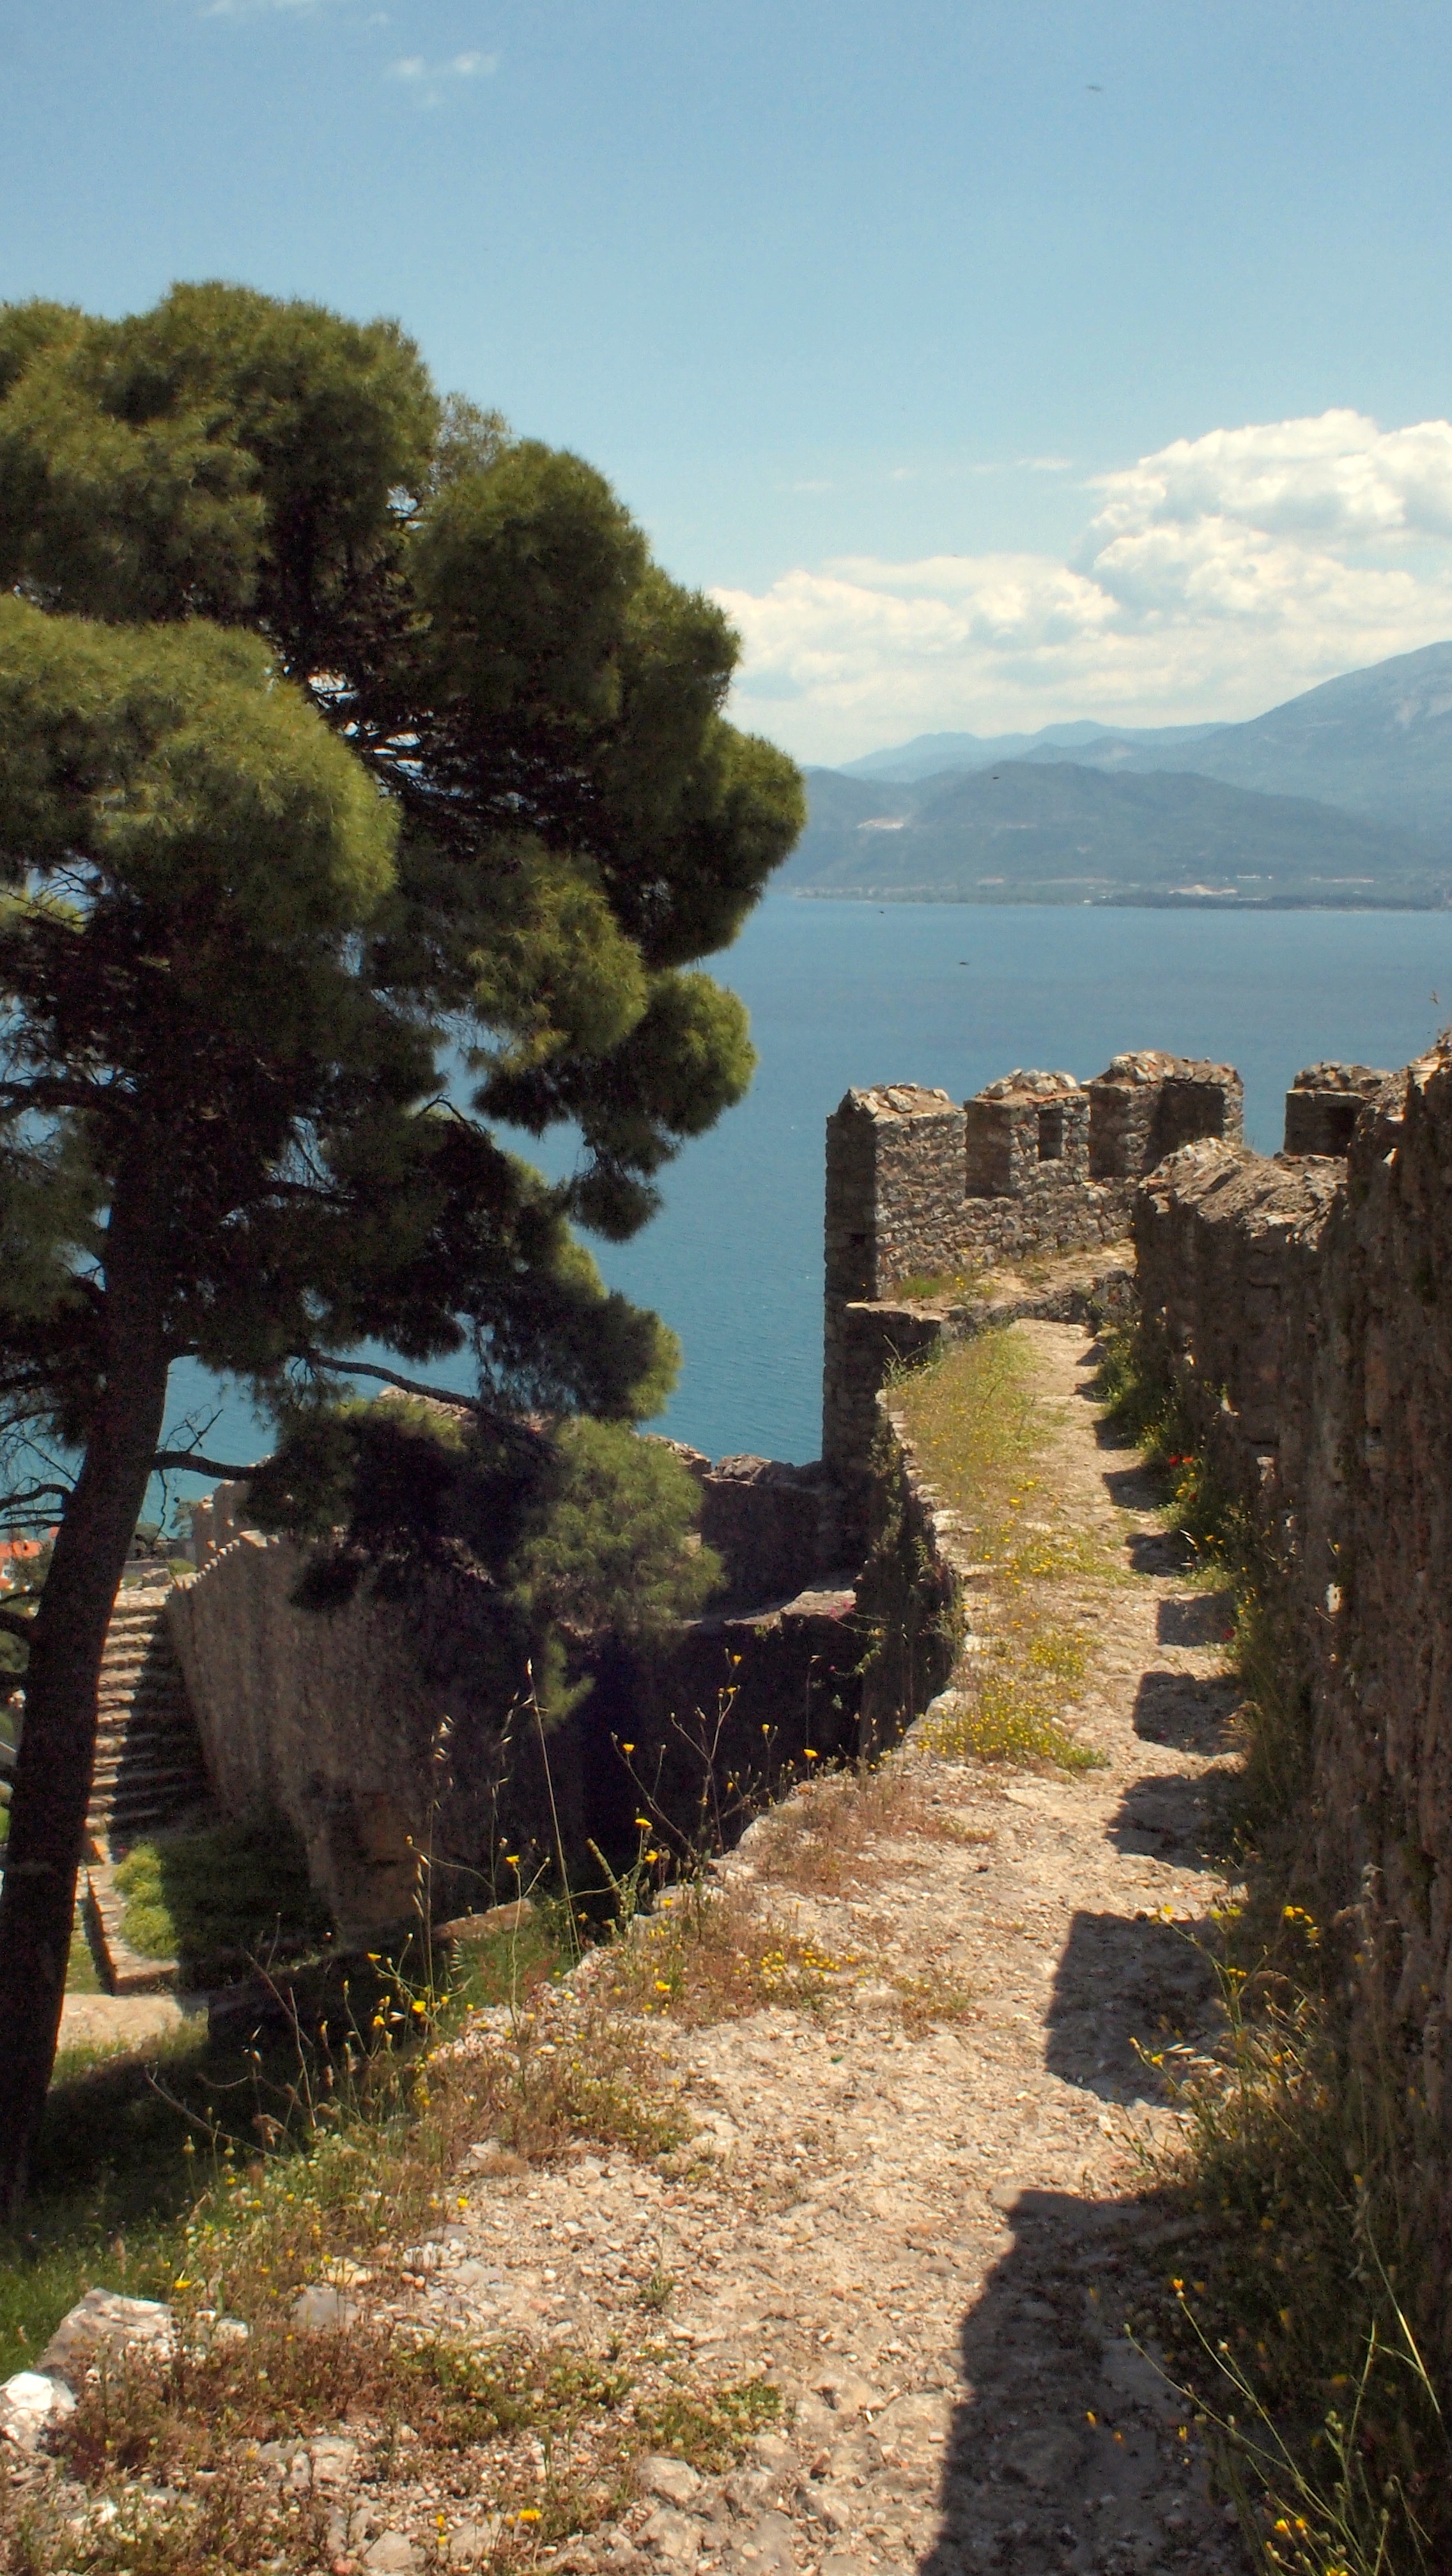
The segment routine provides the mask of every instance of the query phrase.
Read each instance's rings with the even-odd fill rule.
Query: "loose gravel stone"
[[[930,1807],[932,1830],[881,1832],[833,1874],[814,1869],[810,1822],[794,1847],[764,1819],[722,1865],[727,1880],[760,1891],[826,1954],[854,1966],[812,2010],[782,2000],[704,2030],[653,2021],[695,2137],[657,2170],[602,2151],[527,2172],[484,2137],[462,2159],[447,2227],[400,2258],[410,2280],[390,2301],[327,2284],[302,2294],[297,2324],[338,2328],[358,2311],[485,2341],[517,2337],[546,2353],[616,2354],[675,2376],[688,2397],[759,2379],[780,2391],[781,2415],[722,2476],[658,2451],[638,2466],[634,2499],[613,2522],[540,2557],[564,2576],[875,2576],[879,2569],[954,2576],[1244,2576],[1246,2564],[1169,2386],[1123,2333],[1126,2311],[1185,2254],[1142,2191],[1142,2153],[1176,2141],[1179,2118],[1149,2055],[1170,2035],[1190,2054],[1212,2037],[1217,2000],[1193,1935],[1224,1892],[1207,1834],[1232,1753],[1233,1682],[1155,1512],[1156,1495],[1131,1454],[1100,1446],[1087,1389],[1093,1353],[1076,1327],[1018,1324],[1058,1427],[1039,1481],[1061,1512],[1102,1541],[1107,1572],[1075,1574],[1055,1608],[1094,1648],[1070,1718],[1104,1768],[1070,1775],[943,1761],[912,1738],[896,1757]],[[429,2534],[427,2559],[465,2570],[486,2558],[502,2536],[498,2517],[452,2521],[404,2473],[358,2502],[348,2441],[292,2446],[312,2489],[327,2490],[329,2546],[369,2576],[408,2576],[426,2557],[398,2523]],[[975,1569],[975,1624],[992,1633],[992,1569]],[[674,2284],[668,2308],[645,2322],[641,2290],[662,2274]]]

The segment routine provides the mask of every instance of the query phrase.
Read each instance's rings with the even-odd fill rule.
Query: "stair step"
[[[109,1716],[116,1716],[152,1701],[186,1701],[185,1690],[177,1676],[144,1676],[138,1683],[127,1689],[102,1690],[98,1695],[98,1707]]]
[[[98,1768],[93,1774],[93,1787],[156,1777],[165,1778],[195,1772],[204,1774],[204,1768],[193,1747],[181,1743],[168,1746],[140,1748],[135,1755]]]
[[[190,1710],[184,1702],[152,1703],[129,1714],[126,1720],[111,1722],[97,1730],[97,1741],[110,1746],[153,1733],[169,1734],[181,1731],[194,1738],[195,1729]]]
[[[157,1766],[93,1783],[90,1802],[93,1809],[103,1804],[110,1804],[144,1795],[155,1796],[195,1784],[199,1779],[205,1787],[205,1776],[197,1765],[180,1763],[167,1767]]]
[[[118,1832],[131,1842],[165,1829],[209,1799],[209,1784],[195,1721],[166,1620],[170,1585],[123,1588],[114,1604],[98,1678],[96,1748],[87,1817],[87,1835],[104,1848]],[[120,1922],[119,1904],[103,1879],[96,1886],[97,1909]]]
[[[178,1677],[170,1675],[144,1676],[137,1684],[126,1690],[104,1690],[98,1693],[98,1707],[110,1715],[119,1715],[124,1711],[142,1706],[152,1701],[168,1701],[185,1702],[186,1694]]]
[[[163,1714],[173,1710],[190,1709],[185,1694],[178,1689],[164,1691],[148,1690],[137,1694],[131,1699],[104,1704],[97,1724],[121,1729],[128,1720],[143,1720],[153,1712]]]
[[[149,1718],[125,1729],[119,1729],[97,1738],[96,1761],[113,1761],[123,1757],[129,1747],[178,1743],[195,1744],[195,1729],[177,1717],[164,1719]]]

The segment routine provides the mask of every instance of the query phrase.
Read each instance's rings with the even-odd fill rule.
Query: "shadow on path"
[[[1211,1929],[1209,1921],[1181,1926],[1147,1914],[1137,1918],[1081,1911],[1074,1916],[1055,1975],[1047,2017],[1046,2064],[1055,2075],[1108,2101],[1163,2101],[1168,2097],[1156,2073],[1141,2054],[1208,2031],[1216,2020],[1217,1990],[1214,1972],[1203,1945]]]
[[[952,2414],[940,2498],[941,2534],[920,2562],[921,2576],[963,2576],[981,2569],[1033,2576],[1229,2576],[1245,2567],[1237,2536],[1205,2495],[1203,2468],[1178,2432],[1186,2416],[1180,2398],[1123,2332],[1124,2316],[1174,2264],[1172,2249],[1188,2230],[1175,2198],[1155,2192],[1125,2203],[1092,2201],[1067,2191],[1026,2189],[1011,2197],[1009,2247],[992,2268],[961,2329],[963,2387]]]

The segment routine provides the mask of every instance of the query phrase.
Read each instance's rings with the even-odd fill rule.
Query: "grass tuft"
[[[1410,2227],[1398,2180],[1397,2115],[1386,2070],[1349,2065],[1336,2043],[1331,2015],[1316,1989],[1321,1931],[1303,1907],[1285,1906],[1278,1949],[1248,1968],[1234,1962],[1245,1920],[1233,1911],[1222,1923],[1227,1949],[1218,1964],[1227,2035],[1220,2061],[1174,2084],[1172,2059],[1161,2060],[1186,2125],[1185,2148],[1162,2169],[1195,2220],[1186,2272],[1168,2279],[1158,2324],[1174,2371],[1197,2408],[1247,2540],[1263,2567],[1303,2576],[1428,2576],[1452,2562],[1452,2444],[1423,2350],[1424,2322],[1410,2311],[1437,2279]]]
[[[853,1981],[857,1958],[835,1955],[774,1906],[770,1898],[729,1879],[722,1885],[703,1877],[680,1885],[670,1905],[636,1923],[610,1954],[602,1975],[616,2008],[648,2018],[667,2015],[687,2028],[707,2026],[776,2004],[807,2010],[819,2009]]]
[[[920,1732],[926,1748],[948,1759],[1025,1764],[1043,1761],[1071,1771],[1097,1767],[1103,1758],[1078,1737],[1063,1712],[1088,1671],[1088,1648],[1072,1621],[1072,1588],[1077,1581],[1112,1579],[1117,1571],[1099,1541],[1068,1518],[1053,1497],[1045,1466],[1054,1426],[1034,1396],[1029,1353],[1010,1328],[957,1343],[900,1380],[894,1395],[921,1470],[939,1498],[958,1516],[967,1553],[994,1581],[993,1620],[984,1651],[960,1658],[951,1698]]]
[[[984,1293],[984,1278],[981,1270],[951,1272],[915,1273],[894,1284],[886,1293],[889,1301],[914,1302],[934,1302],[951,1298],[974,1303],[981,1301]]]

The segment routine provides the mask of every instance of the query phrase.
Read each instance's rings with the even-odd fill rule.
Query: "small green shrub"
[[[1167,1452],[1189,1448],[1189,1435],[1170,1382],[1148,1359],[1142,1335],[1135,1326],[1120,1326],[1100,1336],[1101,1356],[1094,1387],[1107,1418],[1129,1443],[1142,1448],[1151,1459],[1162,1459]]]
[[[894,1285],[887,1293],[889,1299],[907,1302],[932,1301],[952,1297],[971,1302],[980,1301],[983,1293],[981,1275],[975,1272],[914,1273]]]
[[[1024,1763],[1044,1761],[1069,1771],[1102,1767],[1104,1757],[1073,1734],[1057,1713],[1060,1693],[1039,1683],[1016,1662],[973,1674],[971,1685],[954,1705],[936,1714],[922,1729],[926,1748],[950,1760]]]

